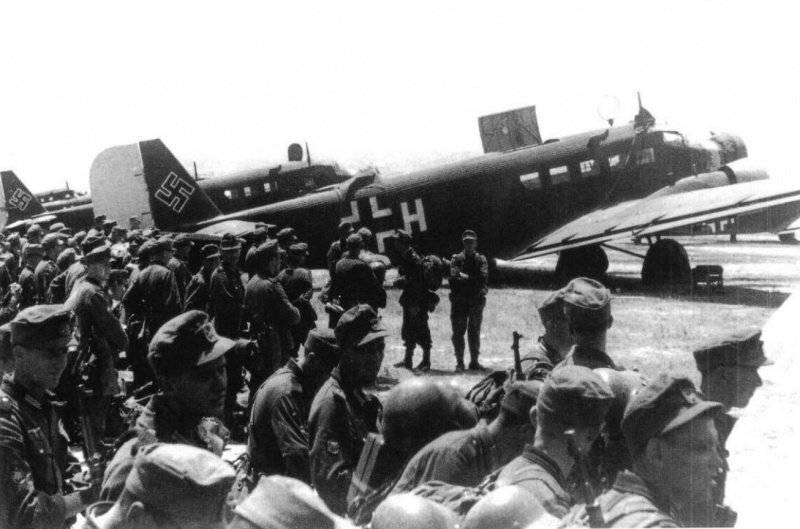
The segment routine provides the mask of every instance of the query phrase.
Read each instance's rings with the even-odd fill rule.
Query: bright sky
[[[800,38],[791,2],[541,2],[319,2],[80,1],[26,2],[0,0],[0,169],[12,169],[35,191],[64,185],[88,190],[88,171],[94,157],[106,147],[159,136],[186,165],[196,160],[201,172],[219,171],[260,161],[282,161],[289,143],[308,141],[314,158],[335,159],[352,168],[369,164],[393,170],[464,152],[481,152],[477,116],[535,103],[544,138],[604,126],[595,110],[605,93],[617,96],[622,104],[619,119],[627,122],[635,112],[635,92],[640,89],[645,105],[658,119],[699,131],[722,130],[743,135],[753,157],[768,161],[767,167],[789,169],[796,151],[800,77]]]

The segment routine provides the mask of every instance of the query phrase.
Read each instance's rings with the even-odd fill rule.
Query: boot
[[[412,371],[412,362],[414,350],[414,347],[406,347],[404,359],[403,361],[395,363],[394,366],[396,368],[404,368]]]
[[[463,359],[463,353],[459,354],[457,352],[456,357],[456,361],[457,361],[455,369],[455,373],[462,373],[465,371],[465,367]]]
[[[478,358],[478,354],[471,354],[471,359],[468,368],[471,371],[486,371],[486,368],[479,363]]]
[[[430,363],[430,348],[423,348],[423,356],[422,360],[418,365],[415,370],[419,372],[425,372],[430,371],[431,364]]]

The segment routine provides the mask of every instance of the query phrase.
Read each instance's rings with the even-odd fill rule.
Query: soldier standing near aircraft
[[[214,244],[208,244],[202,247],[201,253],[203,260],[201,268],[191,279],[186,289],[186,298],[184,302],[184,310],[201,310],[207,313],[210,313],[210,293],[211,275],[216,270],[220,263],[220,254],[219,247]]]
[[[42,240],[42,247],[44,254],[43,258],[38,264],[34,273],[34,280],[36,287],[36,298],[38,303],[47,303],[47,292],[50,283],[59,271],[55,261],[59,254],[62,247],[61,245],[62,237],[55,233],[48,233]]]
[[[61,305],[41,305],[22,310],[8,326],[14,359],[14,374],[3,380],[0,389],[0,526],[21,529],[45,527],[65,527],[67,521],[93,502],[96,496],[96,486],[82,491],[64,494],[68,447],[52,394],[67,363],[67,346],[72,338],[73,325],[70,311]]]
[[[244,262],[244,270],[251,278],[255,273],[255,252],[260,245],[267,241],[268,237],[266,227],[257,227],[253,233],[253,239],[251,244],[247,251]]]
[[[347,253],[338,261],[331,283],[329,294],[331,301],[338,300],[339,304],[345,311],[356,305],[365,303],[371,306],[376,310],[386,306],[386,292],[378,281],[369,265],[358,256],[363,248],[363,241],[360,235],[353,233],[347,237]]]
[[[43,256],[43,251],[41,245],[36,243],[29,243],[24,246],[22,255],[24,265],[20,273],[17,281],[21,287],[21,294],[19,300],[19,308],[22,309],[36,304],[37,292],[34,276],[35,270]]]
[[[180,297],[182,303],[185,302],[186,292],[187,285],[191,279],[191,273],[189,269],[188,262],[189,254],[194,243],[191,240],[187,234],[183,233],[177,235],[173,243],[174,249],[174,254],[168,262],[167,266],[174,274]]]
[[[477,252],[477,234],[472,230],[465,230],[462,235],[463,251],[453,255],[451,259],[450,286],[452,341],[456,358],[456,372],[464,371],[464,334],[467,333],[470,356],[469,370],[485,370],[479,362],[481,323],[488,290],[488,276],[489,270],[487,258]]]
[[[235,340],[239,338],[241,330],[243,306],[245,291],[238,266],[241,250],[241,244],[239,239],[230,234],[224,234],[220,246],[221,264],[213,273],[211,277],[211,309],[215,328],[220,335]],[[237,407],[236,396],[244,381],[242,360],[231,354],[227,357],[227,395],[225,408],[226,412],[226,424],[233,424],[233,414]]]
[[[288,298],[300,313],[300,321],[290,328],[293,340],[293,345],[290,355],[296,358],[300,344],[304,343],[310,330],[316,327],[317,314],[311,303],[311,297],[313,293],[313,281],[311,273],[305,266],[305,262],[308,255],[308,246],[304,241],[290,245],[287,256],[287,266],[278,275],[277,280],[282,286]]]
[[[403,230],[397,230],[394,240],[394,248],[398,256],[398,277],[393,286],[403,289],[399,300],[402,310],[402,323],[401,334],[405,348],[405,353],[403,361],[397,363],[394,367],[402,367],[411,370],[414,351],[417,344],[422,348],[423,356],[416,370],[424,372],[430,370],[430,357],[432,342],[428,320],[428,315],[430,303],[430,294],[425,284],[423,265],[423,258],[412,245],[412,239],[410,234]]]
[[[331,243],[326,255],[326,260],[330,278],[334,277],[336,265],[343,255],[346,249],[346,241],[349,235],[354,231],[352,223],[345,221],[341,221],[338,227],[339,238]]]

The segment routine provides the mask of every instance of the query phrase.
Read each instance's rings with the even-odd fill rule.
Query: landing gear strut
[[[691,285],[691,268],[687,253],[681,244],[671,239],[661,239],[652,244],[645,256],[642,271],[642,282],[644,286],[655,287],[671,286],[676,287]]]
[[[609,261],[605,252],[600,246],[594,245],[565,250],[560,252],[556,267],[556,275],[560,281],[568,281],[576,277],[582,276],[600,280],[604,277],[609,265]]]

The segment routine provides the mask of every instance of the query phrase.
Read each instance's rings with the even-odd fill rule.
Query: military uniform
[[[7,261],[0,265],[0,293],[4,294],[8,291],[9,287],[12,283],[16,282],[18,275],[19,271],[17,267],[12,267],[8,261],[7,257]]]
[[[309,419],[311,480],[314,487],[330,509],[339,514],[346,513],[346,496],[353,472],[359,459],[367,433],[378,431],[377,420],[380,409],[380,403],[376,397],[365,394],[360,388],[349,388],[344,385],[337,367],[315,396],[311,406]]]
[[[378,281],[368,263],[358,258],[344,256],[336,265],[335,271],[333,276],[329,295],[332,300],[339,299],[341,307],[347,310],[356,305],[363,303],[370,305],[375,309],[386,307],[386,292]]]
[[[9,379],[5,379],[0,386],[0,526],[13,528],[36,527],[65,527],[64,476],[67,465],[67,441],[51,392],[37,397]]]
[[[546,454],[532,445],[527,445],[522,454],[510,462],[499,471],[495,483],[497,487],[509,485],[517,485],[531,492],[541,503],[548,513],[558,518],[562,518],[574,502],[567,491],[568,487],[567,481],[557,464]]]
[[[623,369],[616,365],[607,353],[594,348],[581,345],[574,345],[561,363],[561,365],[576,365],[586,367],[590,369],[605,368],[619,370]]]
[[[465,346],[464,335],[466,331],[472,366],[478,368],[478,359],[480,351],[480,332],[488,287],[488,276],[489,270],[487,258],[476,252],[469,256],[463,251],[452,256],[449,284],[450,288],[452,341],[458,366],[463,366],[463,359]],[[461,238],[475,236],[473,231],[471,236],[468,229]]]
[[[281,474],[296,478],[307,483],[311,481],[309,461],[309,438],[307,420],[311,402],[308,395],[303,390],[301,370],[295,361],[290,359],[285,366],[273,373],[267,381],[260,386],[254,397],[250,420],[247,451],[250,456],[253,472],[257,474]]]
[[[410,368],[414,349],[418,344],[423,350],[423,364],[430,364],[430,351],[432,344],[430,329],[428,323],[428,317],[432,303],[431,294],[426,287],[423,275],[423,258],[413,247],[409,247],[407,251],[399,257],[398,272],[398,281],[403,289],[399,301],[403,309],[401,335],[406,351],[405,366]]]
[[[680,527],[679,523],[670,515],[670,507],[666,501],[657,497],[650,487],[634,473],[626,470],[618,474],[612,489],[601,495],[597,499],[606,527]],[[562,526],[566,527],[583,525],[582,520],[588,519],[584,505],[577,505],[562,521]]]
[[[34,281],[36,288],[36,298],[38,303],[48,303],[48,289],[51,282],[60,272],[54,260],[50,259],[43,259],[37,266],[34,272]]]
[[[244,295],[244,286],[241,279],[239,268],[223,263],[211,275],[211,315],[214,319],[214,324],[218,333],[229,338],[235,339],[239,337],[241,327],[242,311]]]
[[[553,369],[561,360],[559,351],[551,347],[541,336],[530,353],[521,358],[521,363],[523,367],[523,378],[527,380],[544,380]]]
[[[85,276],[86,272],[86,265],[81,261],[75,261],[66,271],[66,275],[64,279],[64,300],[68,297],[71,292],[73,287],[78,280]]]
[[[186,287],[186,294],[184,302],[184,310],[201,310],[205,312],[210,312],[210,304],[211,300],[210,291],[210,281],[213,271],[206,271],[202,269],[193,275]]]
[[[174,256],[168,261],[167,267],[174,275],[182,304],[186,297],[187,286],[191,279],[192,275],[189,269],[187,261]]]
[[[37,302],[37,290],[34,275],[34,270],[30,265],[26,264],[21,271],[17,281],[22,288],[21,294],[19,298],[19,308],[23,309],[36,304]]]

